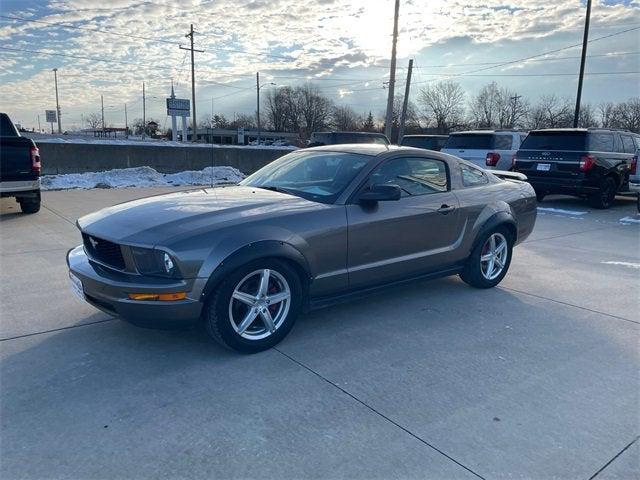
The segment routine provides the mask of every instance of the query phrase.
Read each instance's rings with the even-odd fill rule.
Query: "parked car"
[[[480,130],[476,131],[455,132],[450,134],[441,152],[454,155],[469,161],[483,168],[501,170],[511,170],[513,158],[527,134],[526,132],[511,130]]]
[[[426,149],[436,151],[440,151],[444,146],[449,135],[404,135],[400,143],[403,146]]]
[[[634,162],[637,149],[640,148],[640,135],[629,132],[609,129],[569,129],[548,129],[531,131],[518,152],[514,161],[513,170],[525,174],[535,190],[539,201],[546,195],[555,193],[586,197],[591,205],[596,208],[609,208],[614,200],[616,193],[629,192],[629,176],[637,174],[637,156]]]
[[[35,213],[39,211],[41,202],[40,185],[40,178],[41,164],[39,150],[34,141],[26,137],[22,137],[6,113],[0,113],[0,197],[14,197],[20,206],[23,213]]]
[[[487,289],[496,285],[505,277],[512,257],[512,248],[531,234],[536,218],[535,192],[527,182],[501,178],[458,158],[427,150],[379,145],[346,145],[299,150],[281,157],[234,186],[200,189],[150,197],[116,205],[78,219],[83,242],[66,255],[73,288],[82,298],[99,309],[143,326],[185,326],[202,320],[211,336],[222,344],[242,352],[256,352],[274,346],[288,334],[302,308],[320,307],[336,300],[398,282],[458,274],[471,286]],[[525,178],[507,171],[507,177]]]
[[[347,144],[351,144],[372,143],[376,144],[389,145],[390,143],[386,136],[381,133],[359,132],[333,131],[331,132],[313,132],[310,138],[308,146],[313,147],[326,145]]]

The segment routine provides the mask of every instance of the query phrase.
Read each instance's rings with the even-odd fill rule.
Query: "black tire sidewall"
[[[291,330],[301,309],[303,298],[303,290],[300,277],[296,271],[288,262],[277,259],[266,259],[249,262],[232,273],[216,287],[207,304],[205,320],[208,332],[218,341],[231,349],[245,353],[256,353],[273,347],[286,337]],[[251,340],[241,337],[232,327],[228,312],[231,296],[238,283],[247,275],[253,271],[266,268],[276,271],[283,276],[289,285],[291,296],[289,311],[283,323],[273,335],[260,340]]]
[[[617,188],[616,182],[613,178],[609,177],[605,177],[602,181],[600,185],[600,190],[590,198],[591,204],[594,208],[602,209],[606,209],[612,206],[614,201]],[[604,195],[606,192],[610,192],[608,196],[605,199]]]
[[[512,258],[514,241],[513,234],[505,227],[499,226],[482,235],[472,251],[468,259],[461,277],[467,284],[477,288],[493,288],[501,282],[508,272]],[[502,271],[499,276],[492,280],[488,280],[482,275],[480,258],[483,247],[489,237],[496,233],[501,233],[506,239],[508,252],[507,261]]]

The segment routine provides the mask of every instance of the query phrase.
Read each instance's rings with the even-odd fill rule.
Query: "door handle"
[[[454,206],[449,206],[445,204],[443,204],[437,211],[440,213],[445,215],[455,210],[456,207]]]

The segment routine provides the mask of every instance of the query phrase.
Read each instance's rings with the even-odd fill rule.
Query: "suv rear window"
[[[512,139],[511,135],[496,135],[494,139],[494,145],[492,148],[496,150],[512,150]]]
[[[444,148],[461,149],[478,149],[487,150],[493,148],[493,134],[452,134],[448,138]]]
[[[18,133],[15,128],[6,114],[0,114],[0,136],[18,136]]]
[[[527,150],[556,150],[579,151],[584,151],[586,146],[586,132],[570,132],[562,131],[560,132],[531,132],[525,139],[520,148]]]
[[[405,146],[414,147],[426,149],[440,149],[445,142],[445,139],[441,138],[433,137],[410,137],[404,136],[400,145]]]

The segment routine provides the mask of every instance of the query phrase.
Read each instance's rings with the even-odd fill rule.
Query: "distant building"
[[[238,145],[238,131],[233,129],[200,128],[197,132],[196,141],[204,143],[208,143],[234,145]],[[278,141],[293,145],[299,144],[299,137],[297,133],[261,131],[260,136],[261,143],[271,144]],[[244,145],[247,145],[258,139],[257,130],[244,129]],[[192,133],[190,130],[187,137],[190,142],[192,139]],[[182,138],[182,131],[179,131],[179,137]]]

